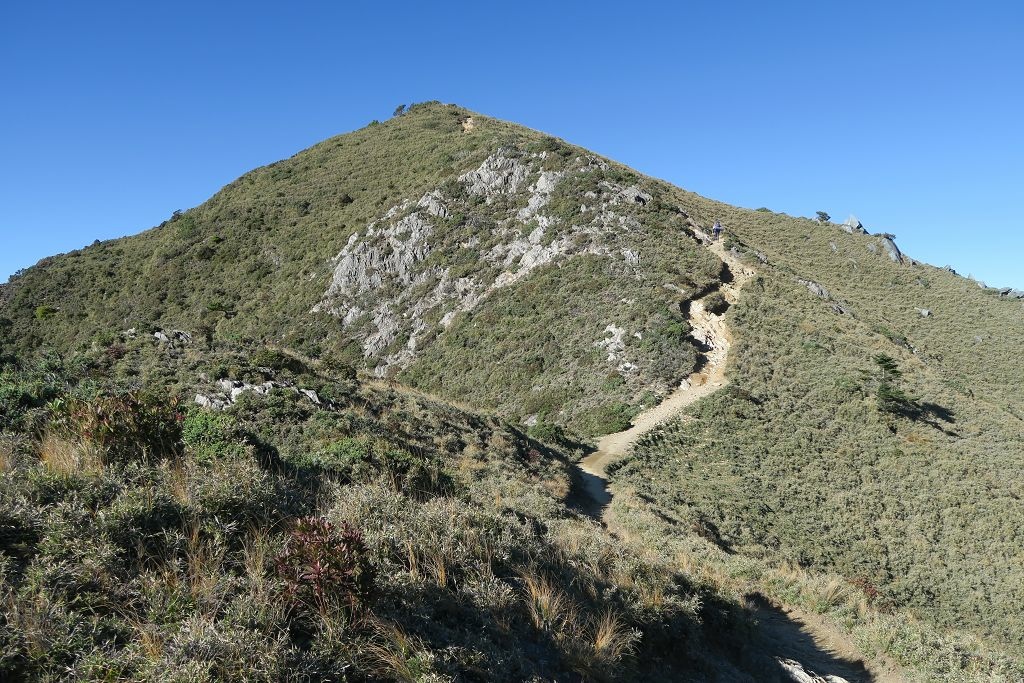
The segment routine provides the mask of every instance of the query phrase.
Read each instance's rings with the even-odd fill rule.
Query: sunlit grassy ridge
[[[450,105],[427,104],[242,176],[208,201],[144,233],[45,260],[0,289],[0,405],[3,409],[6,535],[9,663],[41,676],[65,666],[90,677],[124,658],[131,676],[172,666],[184,680],[198,670],[189,648],[233,641],[236,650],[199,650],[229,662],[257,662],[267,680],[293,665],[312,676],[350,666],[363,677],[481,676],[500,668],[511,680],[569,672],[626,677],[690,670],[694,678],[765,665],[757,646],[734,661],[726,652],[746,634],[747,592],[759,592],[834,616],[926,679],[1014,678],[1024,645],[1020,459],[1024,450],[1024,306],[931,265],[890,261],[878,236],[850,234],[833,225],[708,201],[539,133],[481,116]],[[624,545],[566,508],[574,445],[624,426],[700,363],[683,310],[730,274],[692,235],[691,221],[705,228],[719,218],[729,242],[757,273],[730,311],[729,387],[690,407],[687,416],[646,435],[612,472],[615,522],[633,538]],[[291,586],[275,564],[295,534],[310,552],[368,562],[384,595],[354,628],[352,605],[319,605],[316,619],[287,601],[314,589]],[[365,308],[351,321],[322,309],[344,247],[359,242],[382,255],[361,274],[380,285],[358,293],[351,307],[387,303],[397,330],[379,352],[365,347],[384,326]],[[67,430],[72,416],[95,405],[183,413],[166,452],[144,440],[148,417],[131,426],[137,447]],[[183,408],[222,380],[292,383],[261,396],[250,391],[224,413]],[[408,274],[387,260],[410,240],[395,224],[416,214],[431,230]],[[462,176],[492,159],[504,172],[494,194],[476,194]],[[556,255],[518,277],[526,250],[554,245]],[[417,311],[446,286],[482,294]],[[44,645],[81,632],[96,613],[102,624],[52,657]],[[189,562],[210,562],[213,585],[190,586]],[[331,524],[330,543],[317,547],[318,527],[295,526],[309,516]],[[139,404],[102,403],[131,389],[154,396]],[[358,603],[357,562],[337,569]],[[435,190],[447,211],[430,215],[416,202]],[[82,556],[66,557],[68,538],[86,538]],[[159,331],[185,330],[192,340],[156,341]],[[294,390],[301,386],[333,403],[317,407]],[[350,539],[344,522],[361,530],[365,551]],[[541,198],[536,188],[545,172],[555,188]],[[911,631],[891,631],[908,614]],[[384,362],[408,350],[408,364]]]

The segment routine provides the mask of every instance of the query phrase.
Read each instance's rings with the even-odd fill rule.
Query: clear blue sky
[[[909,255],[1000,285],[1024,286],[1024,4],[1017,2],[701,2],[627,3],[526,1],[512,3],[340,2],[58,2],[5,0],[0,15],[0,278],[47,255],[154,226],[176,209],[194,206],[252,167],[283,158],[326,137],[387,117],[398,103],[439,99],[546,131],[704,195],[750,208],[763,206],[800,216],[825,209],[838,221],[855,212],[870,230],[893,232]]]

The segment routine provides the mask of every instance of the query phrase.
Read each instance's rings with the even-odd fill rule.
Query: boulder
[[[201,394],[197,394],[194,399],[194,403],[199,406],[213,410],[223,410],[226,406],[225,402],[218,398],[214,398]]]
[[[920,317],[929,317],[933,314],[932,313],[930,309],[922,308],[916,308],[917,312],[922,316]]]
[[[170,339],[165,333],[161,331],[153,332],[153,336],[159,343],[169,343]]]
[[[228,379],[219,379],[216,383],[219,390],[224,393],[230,393],[235,387],[241,387],[243,383],[239,381]]]
[[[866,234],[867,232],[863,227],[862,223],[853,215],[851,214],[846,221],[839,226],[845,231],[852,234]]]
[[[790,681],[797,683],[849,683],[847,679],[831,674],[820,675],[812,671],[807,669],[799,662],[791,659],[776,657],[776,660]]]
[[[317,405],[321,405],[321,400],[316,391],[308,389],[299,389],[299,392],[313,403]]]
[[[904,258],[901,252],[894,242],[895,235],[887,233],[881,233],[877,236],[879,237],[883,248],[893,262],[898,263],[904,263]]]

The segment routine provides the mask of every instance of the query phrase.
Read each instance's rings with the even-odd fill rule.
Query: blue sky
[[[388,116],[397,104],[436,99],[541,129],[704,195],[735,204],[811,216],[820,208],[839,220],[854,212],[871,231],[893,232],[909,255],[999,285],[1024,285],[1024,4],[1017,2],[697,2],[633,3],[567,2],[465,3],[55,2],[6,0],[0,13],[0,278],[42,257],[154,226],[179,208],[193,207],[246,170],[290,155],[320,140]]]

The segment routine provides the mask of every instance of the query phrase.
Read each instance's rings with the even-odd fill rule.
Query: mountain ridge
[[[691,305],[732,279],[728,266],[703,245],[702,232],[718,219],[727,228],[722,249],[757,273],[743,286],[743,298],[721,303],[735,340],[724,369],[730,384],[639,439],[607,472],[616,497],[607,513],[619,530],[669,566],[683,558],[725,592],[773,594],[772,600],[818,600],[825,576],[836,582],[833,597],[812,608],[851,627],[904,666],[952,678],[974,667],[994,671],[1022,653],[1024,631],[1013,614],[1020,601],[1019,480],[1015,473],[1024,444],[1024,404],[1015,388],[1024,385],[1024,305],[1004,293],[908,258],[890,236],[711,201],[549,136],[449,105],[426,102],[391,120],[331,139],[238,178],[205,202],[150,230],[42,261],[0,288],[0,360],[23,370],[43,349],[83,358],[94,380],[160,388],[187,401],[213,395],[215,381],[237,382],[215,415],[244,415],[251,405],[305,389],[329,397],[324,378],[289,385],[280,376],[305,376],[313,362],[325,372],[403,386],[499,419],[565,458],[580,456],[603,435],[627,429],[635,416],[661,401],[702,363],[687,316]],[[888,610],[908,615],[928,634],[957,631],[983,655],[958,669],[947,665],[940,637],[904,630],[887,645],[878,644]],[[302,460],[302,426],[259,437],[289,462]],[[543,500],[544,520],[570,496],[565,478]],[[917,637],[929,644],[914,651],[905,644]],[[474,420],[458,418],[468,435]]]

